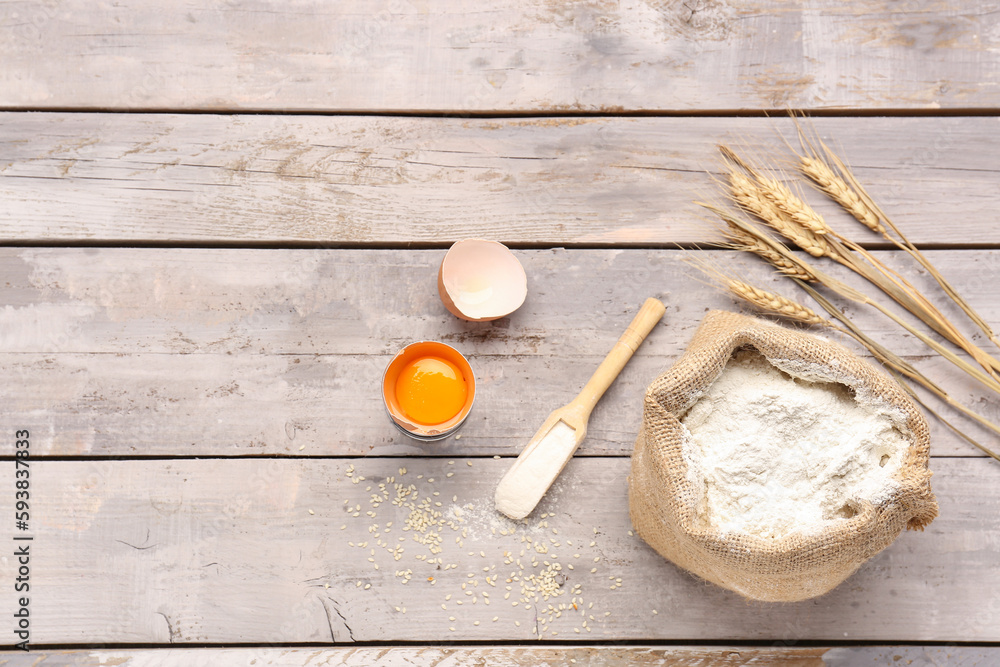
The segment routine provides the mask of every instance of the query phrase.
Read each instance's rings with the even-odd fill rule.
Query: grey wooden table
[[[584,2],[411,0],[192,2],[0,1],[0,490],[0,541],[0,637],[15,645],[18,567],[12,537],[30,535],[30,652],[2,651],[0,665],[575,664],[1000,665],[999,466],[935,423],[931,465],[942,514],[924,534],[906,534],[826,597],[791,605],[750,603],[672,567],[630,532],[625,481],[645,386],[678,357],[707,309],[737,307],[682,260],[696,254],[780,289],[769,270],[724,251],[695,249],[712,238],[694,199],[713,195],[719,141],[767,152],[794,133],[785,108],[804,110],[817,134],[839,147],[871,191],[987,320],[1000,325],[1000,190],[1000,2],[886,2],[870,0]],[[575,394],[648,295],[663,298],[668,312],[595,411],[586,442],[530,521],[516,525],[493,513],[492,488],[545,416]],[[401,437],[384,415],[377,383],[388,360],[403,344],[422,339],[449,341],[469,357],[480,385],[476,406],[460,436],[427,445]],[[449,315],[436,295],[436,270],[449,244],[466,236],[497,239],[513,247],[529,276],[529,299],[517,313],[493,323],[465,323]],[[858,310],[859,323],[994,421],[1000,404],[873,315]],[[30,526],[15,529],[15,453],[18,430],[30,432]],[[558,594],[528,608],[517,568],[557,577]],[[906,259],[851,228],[889,264],[906,267]],[[436,522],[439,544],[409,521],[416,513]],[[852,223],[815,200],[837,226]]]

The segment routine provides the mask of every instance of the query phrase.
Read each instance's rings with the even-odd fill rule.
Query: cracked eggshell
[[[446,254],[439,269],[438,286],[440,296],[446,308],[457,317],[470,321],[491,321],[507,316],[523,304],[527,294],[527,279],[522,265],[508,248],[499,242],[479,239],[467,239],[454,243]]]

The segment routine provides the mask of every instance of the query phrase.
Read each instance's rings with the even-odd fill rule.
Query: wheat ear
[[[788,219],[813,234],[821,236],[831,231],[824,218],[799,197],[793,193],[791,189],[780,181],[766,176],[759,170],[747,163],[728,147],[720,144],[719,149],[729,162],[736,165],[748,174],[753,177],[758,193],[789,218]]]
[[[824,142],[820,141],[820,146],[826,158],[843,176],[864,203],[899,237],[900,242],[884,231],[883,236],[908,253],[922,265],[934,278],[946,293],[989,338],[994,344],[1000,347],[1000,338],[994,332],[991,327],[965,300],[920,251],[891,220],[874,201],[864,187],[847,166]],[[799,135],[803,137],[801,128],[799,128]]]
[[[806,324],[815,325],[829,325],[829,322],[810,309],[787,298],[752,286],[741,281],[730,279],[725,282],[731,293],[767,312]]]
[[[734,169],[729,172],[730,197],[742,208],[764,222],[814,257],[833,256],[833,251],[826,239],[813,233],[797,224],[782,210],[762,193],[756,182],[744,174]]]
[[[800,265],[791,261],[755,236],[747,233],[740,228],[730,223],[724,233],[732,242],[731,247],[736,250],[750,252],[762,258],[774,267],[781,273],[788,276],[811,282],[816,280],[815,276]]]
[[[759,187],[764,196],[793,221],[814,234],[823,235],[831,231],[824,218],[800,198],[793,193],[789,188],[779,181],[756,174],[756,179]]]
[[[798,270],[808,275],[813,279],[807,282],[816,282],[828,288],[838,295],[856,303],[869,305],[908,331],[933,350],[978,381],[994,391],[1000,392],[1000,381],[995,377],[984,372],[916,328],[906,320],[870,297],[825,273],[802,258],[795,255],[783,244],[771,238],[754,226],[738,218],[724,209],[708,204],[700,204],[717,214],[731,230],[735,230],[744,237],[754,238],[758,244],[765,246],[788,262],[794,264]],[[791,276],[801,281],[801,277]]]
[[[813,181],[818,188],[839,204],[857,220],[874,232],[885,235],[887,230],[881,223],[879,217],[866,205],[852,188],[822,160],[808,156],[800,156],[799,168],[803,175]]]
[[[910,311],[941,336],[966,351],[995,379],[1000,380],[1000,362],[973,344],[916,288],[861,247],[835,234],[815,238],[833,250],[828,256],[858,273]],[[842,194],[849,190],[860,203],[859,195],[841,178],[839,183],[847,190],[836,189]],[[789,207],[798,204],[797,200],[789,200],[784,204]],[[799,158],[813,160],[810,164],[814,167],[821,162],[813,158]],[[836,176],[829,165],[825,165],[828,173]],[[865,205],[873,213],[878,207]],[[807,211],[800,212],[808,217]],[[880,219],[888,220],[881,214]],[[787,212],[785,208],[781,208],[782,212]],[[739,162],[745,168],[745,163]]]
[[[723,246],[739,251],[750,252],[762,258],[784,275],[810,282],[818,281],[818,277],[797,258],[789,252],[783,244],[769,237],[753,225],[735,216],[724,208],[703,202],[695,202],[699,205],[715,213],[726,225],[722,232],[729,242]]]

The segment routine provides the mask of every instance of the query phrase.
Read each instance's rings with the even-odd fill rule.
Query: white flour
[[[716,380],[681,420],[689,432],[685,455],[689,467],[688,478],[701,495],[697,510],[700,520],[724,530],[748,533],[765,538],[778,538],[797,531],[809,532],[823,528],[823,523],[852,516],[849,499],[876,500],[896,486],[892,477],[898,470],[909,442],[895,426],[889,407],[856,400],[845,385],[819,381],[815,373],[808,373],[809,379],[793,378],[753,350],[740,350]]]
[[[530,451],[526,448],[498,485],[495,494],[496,508],[509,517],[516,519],[522,519],[532,511],[572,456],[578,446],[576,430],[560,419],[552,427],[533,447],[529,442]]]

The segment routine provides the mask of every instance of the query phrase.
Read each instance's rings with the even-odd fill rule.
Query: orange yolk
[[[465,404],[468,390],[465,379],[458,367],[449,361],[438,357],[423,357],[410,362],[400,372],[395,385],[396,398],[403,412],[412,420],[421,424],[434,425],[447,421],[459,413]]]

